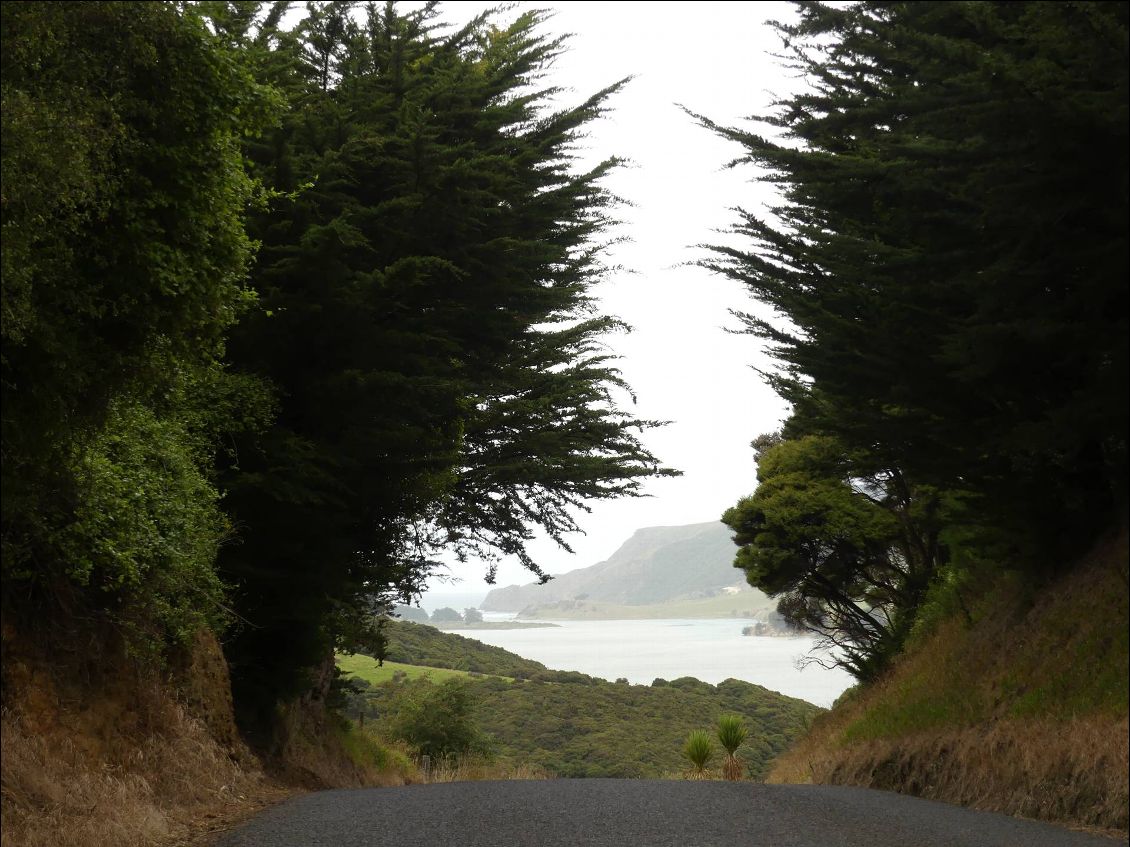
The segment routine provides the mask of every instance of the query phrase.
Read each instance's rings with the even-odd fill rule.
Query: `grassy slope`
[[[325,712],[293,707],[282,710],[276,753],[266,762],[242,743],[234,722],[227,666],[217,639],[210,632],[197,632],[192,643],[160,670],[133,661],[119,640],[91,628],[67,650],[41,636],[33,639],[4,626],[4,710],[0,715],[3,843],[31,847],[127,847],[194,844],[269,803],[277,802],[306,787],[348,787],[401,784],[419,776],[406,756],[357,733],[341,720],[326,719]]]
[[[475,722],[497,759],[511,767],[526,767],[564,777],[662,778],[679,776],[687,765],[680,752],[687,735],[693,729],[710,729],[722,713],[743,715],[751,734],[739,754],[752,777],[763,778],[773,757],[786,748],[821,710],[811,704],[734,679],[714,686],[687,677],[654,687],[596,680],[578,673],[549,673],[550,680],[508,681],[497,678],[468,679],[467,685],[475,705]],[[410,696],[430,681],[385,683],[365,692],[367,727],[380,726],[380,720],[394,710],[397,696]],[[718,755],[713,765],[721,767]]]
[[[1120,538],[1103,543],[1073,572],[1032,595],[1016,576],[1001,576],[995,588],[977,606],[942,618],[928,634],[922,634],[885,681],[869,689],[850,692],[831,712],[821,717],[800,744],[776,762],[769,779],[780,782],[826,782],[874,786],[1015,814],[1118,830],[1127,829],[1128,776],[1128,629],[1127,542],[1125,529]]]
[[[519,656],[503,649],[452,633],[444,633],[431,626],[401,621],[390,621],[386,626],[388,641],[386,660],[403,664],[442,668],[502,676],[526,678],[547,671],[543,664]]]
[[[557,575],[549,583],[506,586],[489,591],[481,608],[491,611],[517,611],[527,607],[577,599],[627,605],[655,604],[678,598],[699,596],[741,583],[744,575],[733,567],[733,546],[729,529],[720,522],[714,521],[691,525],[642,528],[636,531],[605,561]]]
[[[540,767],[564,777],[606,777],[653,778],[679,776],[688,767],[680,752],[688,734],[693,729],[711,729],[721,713],[742,714],[751,733],[740,753],[750,777],[764,778],[770,761],[790,744],[820,711],[816,706],[735,679],[713,686],[691,679],[681,679],[663,686],[642,686],[593,680],[589,683],[558,684],[533,682],[508,687],[486,679],[475,684],[474,691],[479,696],[478,721],[501,756]],[[711,767],[721,768],[717,753]]]

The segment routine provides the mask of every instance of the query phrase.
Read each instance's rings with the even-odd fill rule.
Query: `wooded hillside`
[[[822,710],[811,704],[734,678],[714,686],[691,678],[654,681],[653,685],[629,685],[626,681],[610,682],[572,671],[552,671],[499,648],[428,627],[399,622],[389,634],[389,654],[411,664],[476,671],[476,675],[435,684],[425,679],[396,679],[371,686],[361,683],[360,691],[349,698],[346,713],[387,735],[396,736],[405,713],[441,713],[455,702],[466,704],[458,713],[468,733],[458,742],[487,757],[515,766],[531,767],[562,777],[672,778],[680,776],[688,766],[681,752],[687,734],[694,729],[710,729],[721,714],[741,715],[750,733],[740,753],[746,777],[763,779],[773,758],[787,748]],[[439,725],[430,730],[441,738]]]
[[[768,378],[793,411],[779,432],[753,434],[757,485],[722,517],[735,533],[738,563],[790,621],[819,635],[862,684],[775,768],[775,779],[865,784],[1007,811],[1125,830],[1127,748],[1126,567],[1130,137],[1127,39],[1130,4],[1018,2],[805,4],[798,23],[778,26],[787,60],[807,84],[748,126],[722,127],[701,116],[699,123],[736,143],[734,168],[781,189],[775,209],[741,212],[731,246],[716,246],[702,263],[746,285],[760,306],[743,317],[746,329],[767,343],[777,362]]]

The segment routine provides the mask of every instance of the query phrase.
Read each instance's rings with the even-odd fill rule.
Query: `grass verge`
[[[817,718],[807,736],[774,762],[768,781],[850,784],[893,790],[995,811],[1125,833],[1128,825],[1130,746],[1128,727],[1128,641],[1127,540],[1125,531],[1101,545],[1071,573],[1026,599],[1014,576],[1005,574],[969,615],[948,616],[919,638],[880,684],[847,693],[832,711]]]

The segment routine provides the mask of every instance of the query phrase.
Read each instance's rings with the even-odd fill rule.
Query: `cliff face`
[[[482,605],[486,611],[518,611],[528,607],[573,600],[622,605],[641,605],[711,596],[729,587],[745,585],[744,574],[732,566],[735,550],[728,528],[718,521],[681,526],[643,528],[636,531],[608,560],[557,576],[546,584],[514,585],[490,591]]]

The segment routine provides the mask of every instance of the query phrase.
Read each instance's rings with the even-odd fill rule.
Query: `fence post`
[[[431,756],[426,754],[422,756],[421,763],[424,774],[424,781],[429,784],[431,780]]]

